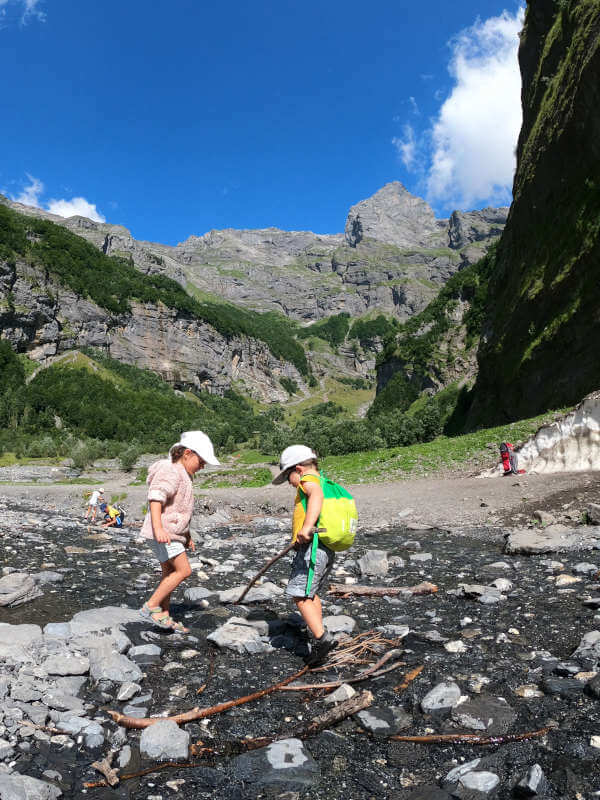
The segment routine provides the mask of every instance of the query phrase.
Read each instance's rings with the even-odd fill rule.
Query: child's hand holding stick
[[[269,560],[261,570],[252,578],[238,599],[238,600],[233,603],[235,605],[241,603],[248,592],[260,577],[265,574],[268,569],[277,561],[289,552],[296,547],[296,541],[292,541],[279,553]],[[326,532],[326,528],[315,528],[313,533],[319,533]]]

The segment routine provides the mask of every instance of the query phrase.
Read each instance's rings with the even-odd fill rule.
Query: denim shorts
[[[308,596],[306,590],[312,546],[312,541],[298,548],[292,564],[289,581],[286,590],[288,596],[295,598],[313,597],[317,594],[321,594],[325,589],[332,570],[336,553],[320,543],[317,549],[313,580]]]
[[[162,543],[153,539],[149,542],[153,551],[161,563],[165,562],[185,552],[185,546],[180,542],[175,541],[170,543]]]

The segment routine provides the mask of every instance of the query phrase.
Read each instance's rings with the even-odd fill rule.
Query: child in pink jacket
[[[190,533],[189,525],[193,511],[194,501],[192,478],[194,474],[207,464],[218,465],[211,439],[201,431],[190,431],[182,434],[179,442],[170,449],[170,458],[155,462],[149,469],[147,481],[148,487],[148,510],[141,531],[141,536],[150,540],[151,546],[161,563],[162,577],[158,587],[141,609],[140,614],[162,628],[168,628],[184,634],[189,630],[171,618],[169,611],[171,594],[182,581],[192,574],[186,552],[186,548],[195,549]]]

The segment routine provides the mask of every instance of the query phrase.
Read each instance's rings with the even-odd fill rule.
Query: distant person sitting
[[[88,502],[87,509],[85,515],[85,519],[87,520],[91,511],[91,521],[95,523],[97,512],[97,510],[100,505],[104,503],[104,488],[101,488],[92,492]]]
[[[124,513],[122,510],[115,506],[104,504],[100,508],[104,513],[104,521],[100,527],[109,527],[114,526],[118,528],[123,527]]]

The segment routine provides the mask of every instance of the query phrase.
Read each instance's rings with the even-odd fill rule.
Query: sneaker
[[[310,653],[306,663],[311,666],[315,666],[323,664],[326,660],[329,653],[337,647],[338,643],[327,631],[319,638],[313,640]]]

